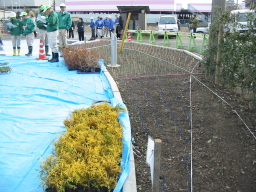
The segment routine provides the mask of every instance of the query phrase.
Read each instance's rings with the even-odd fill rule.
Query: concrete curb
[[[134,156],[132,148],[133,148],[132,143],[131,144],[130,155],[129,166],[130,164],[130,169],[129,174],[127,178],[123,187],[123,192],[137,192],[136,180],[135,167]],[[122,98],[118,88],[116,84],[116,83],[113,78],[110,74],[106,68],[104,71],[103,71],[110,85],[111,89],[113,92],[114,97],[115,97],[121,101],[122,101]]]

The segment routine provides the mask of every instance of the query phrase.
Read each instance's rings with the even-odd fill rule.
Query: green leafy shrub
[[[120,161],[121,163],[122,145],[122,128],[118,120],[118,113],[123,110],[120,106],[114,107],[107,104],[98,104],[86,109],[80,109],[73,112],[70,118],[67,118],[64,122],[67,131],[64,135],[60,136],[58,141],[54,143],[55,149],[52,154],[42,163],[41,167],[40,176],[43,182],[43,185],[55,189],[59,192],[63,192],[69,189],[83,189],[91,192],[98,191],[102,189],[114,189],[116,185],[119,173],[121,172]]]
[[[248,29],[243,33],[239,33],[234,26],[240,26],[241,24],[235,21],[235,15],[231,15],[229,11],[224,11],[220,9],[217,14],[221,15],[216,21],[211,24],[210,31],[210,38],[211,40],[208,48],[204,55],[202,62],[204,64],[206,72],[209,78],[209,79],[216,80],[216,77],[220,79],[219,84],[223,86],[227,86],[235,90],[242,90],[242,92],[238,92],[246,99],[250,98],[251,99],[256,98],[256,62],[255,64],[256,56],[256,45],[255,24],[253,13],[249,13],[246,15],[247,25]],[[219,27],[224,26],[224,32],[222,36],[218,40]],[[217,55],[219,49],[219,62],[217,62]]]

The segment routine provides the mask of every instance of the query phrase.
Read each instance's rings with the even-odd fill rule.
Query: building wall
[[[48,5],[53,5],[54,0],[0,0],[0,6],[3,7],[13,7],[13,9],[16,9],[16,4],[18,9],[19,9],[19,7],[23,8],[24,6],[29,7],[38,7],[43,4]],[[66,1],[63,0],[55,0],[56,4],[59,4]]]
[[[114,1],[104,0],[97,1],[93,0],[67,0],[65,1],[67,8],[71,11],[86,11],[90,12],[95,11],[103,11],[101,12],[108,11],[118,11],[117,6],[148,6],[150,7],[150,11],[176,11],[176,0],[138,0],[134,1],[128,0],[118,0]],[[56,10],[60,9],[58,4],[57,3]]]
[[[189,3],[188,5],[188,9],[192,9],[190,11],[196,10],[195,11],[195,12],[199,11],[200,12],[211,12],[212,6],[212,4],[210,3]]]

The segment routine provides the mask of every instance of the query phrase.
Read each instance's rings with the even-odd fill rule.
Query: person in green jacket
[[[46,7],[46,5],[42,5],[40,8],[40,13],[37,15],[36,22],[39,34],[39,38],[42,39],[43,43],[44,47],[45,45],[45,50],[46,56],[50,56],[49,53],[49,49],[47,33],[46,16],[43,11]]]
[[[13,56],[16,56],[16,46],[18,50],[18,56],[20,56],[20,45],[22,30],[22,24],[21,20],[17,19],[16,18],[16,13],[12,12],[10,15],[11,19],[10,23],[7,24],[7,29],[10,31],[11,35],[12,42],[13,48]]]
[[[50,62],[59,62],[59,58],[58,51],[57,41],[59,25],[59,21],[57,13],[54,11],[52,7],[48,6],[47,5],[43,12],[46,12],[47,18],[46,17],[47,33],[49,45],[52,50],[52,59],[48,60]]]
[[[22,17],[22,22],[23,32],[26,36],[26,39],[28,47],[28,54],[24,54],[27,56],[32,56],[33,45],[34,37],[35,26],[34,22],[31,18],[27,17],[27,13],[26,12],[22,12],[20,16]]]
[[[67,32],[71,26],[72,25],[72,21],[70,13],[69,14],[66,10],[66,5],[63,3],[61,3],[60,6],[61,11],[59,13],[58,11],[59,25],[59,37],[58,35],[60,46],[60,50],[64,49],[62,48],[67,48]]]

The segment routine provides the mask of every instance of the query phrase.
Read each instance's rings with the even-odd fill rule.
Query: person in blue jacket
[[[117,15],[115,15],[116,18],[114,22],[115,29],[117,29],[117,25],[119,24],[119,16]]]
[[[108,33],[109,29],[108,30],[109,21],[107,17],[105,17],[107,18],[103,20],[103,28],[104,26],[103,31],[103,36],[104,36],[108,37]]]
[[[98,17],[98,19],[95,23],[97,32],[96,30],[96,38],[99,37],[103,38],[101,37],[103,37],[102,33],[103,25],[103,21],[101,17]]]
[[[91,34],[92,34],[90,39],[89,40],[89,41],[94,40],[95,40],[95,24],[94,19],[92,16],[90,19],[91,21],[89,27],[90,25],[91,30]]]
[[[111,37],[111,33],[115,32],[114,31],[115,26],[114,28],[114,22],[111,18],[111,16],[108,16],[109,23],[108,28],[110,33],[110,37]]]

